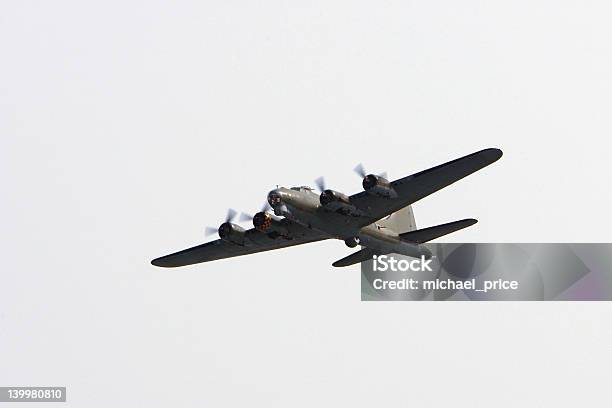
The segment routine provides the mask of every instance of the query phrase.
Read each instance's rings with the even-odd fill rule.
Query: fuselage
[[[290,188],[280,187],[268,193],[268,201],[274,210],[275,215],[285,217],[308,228],[316,230],[333,238],[344,240],[347,245],[351,247],[361,245],[375,250],[381,253],[398,253],[410,256],[419,257],[424,254],[428,258],[431,254],[428,249],[419,245],[401,240],[399,233],[376,223],[376,222],[361,228],[356,228],[350,214],[342,214],[337,211],[328,209],[321,204],[320,196],[308,187],[294,187]]]

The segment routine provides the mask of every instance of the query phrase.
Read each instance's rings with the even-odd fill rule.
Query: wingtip
[[[171,267],[171,266],[164,263],[163,258],[162,256],[162,258],[158,258],[154,259],[150,262],[151,264],[152,265],[158,267],[162,267],[166,268]]]
[[[355,264],[353,263],[346,263],[346,259],[344,258],[341,259],[336,261],[332,263],[332,266],[338,268],[346,267]]]
[[[478,220],[473,218],[466,218],[468,219],[463,219],[459,221],[454,222],[462,227],[460,229],[471,227],[477,223],[478,223]]]
[[[486,155],[489,156],[492,161],[496,161],[500,159],[503,155],[503,151],[501,149],[497,148],[487,148],[482,151],[482,153],[488,154]]]

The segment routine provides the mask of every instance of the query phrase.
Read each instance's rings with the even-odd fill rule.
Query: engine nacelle
[[[245,237],[245,229],[235,224],[229,222],[225,222],[218,228],[218,233],[221,239],[238,245],[244,245]]]
[[[320,204],[326,208],[334,211],[339,209],[345,206],[350,206],[349,197],[342,193],[329,189],[322,192],[320,196]]]
[[[396,198],[397,194],[393,188],[388,180],[380,176],[370,174],[365,176],[363,180],[362,185],[365,191],[370,194],[388,198]]]
[[[319,199],[320,203],[325,209],[331,211],[335,211],[347,215],[360,215],[360,211],[351,203],[349,197],[342,193],[332,190],[324,190],[321,194]]]
[[[278,220],[272,217],[269,213],[265,212],[258,212],[253,218],[253,224],[256,229],[261,232],[266,233],[272,236],[282,236],[288,239],[291,238],[290,234],[285,224],[282,220]]]

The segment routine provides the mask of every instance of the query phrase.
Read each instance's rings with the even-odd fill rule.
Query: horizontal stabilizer
[[[373,255],[377,255],[377,252],[368,248],[364,248],[352,254],[337,261],[332,264],[335,267],[341,267],[348,266],[365,261],[372,259]]]
[[[399,235],[403,241],[405,241],[418,244],[428,242],[439,237],[449,234],[477,223],[477,219],[465,219],[440,225],[408,232]]]

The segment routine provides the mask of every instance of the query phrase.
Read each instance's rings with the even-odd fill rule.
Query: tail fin
[[[465,219],[436,226],[407,232],[400,234],[400,238],[405,241],[418,244],[427,242],[439,237],[443,236],[475,224],[478,221],[475,219]]]
[[[411,206],[407,206],[395,212],[386,218],[378,222],[379,225],[383,226],[392,230],[398,233],[403,233],[416,230],[416,224],[413,212]]]
[[[407,233],[416,230],[416,224],[414,215],[411,206],[406,206],[376,223],[382,226],[388,228],[398,233]],[[332,264],[337,267],[352,265],[360,262],[362,272],[372,271],[372,256],[378,253],[363,246],[361,250],[337,261]]]

